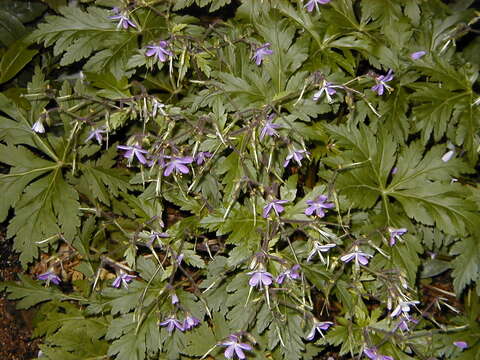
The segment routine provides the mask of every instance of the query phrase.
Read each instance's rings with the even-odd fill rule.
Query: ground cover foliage
[[[0,4],[2,24],[0,75],[0,192],[0,220],[8,223],[7,238],[12,238],[25,270],[18,281],[1,285],[22,309],[37,306],[35,336],[42,337],[41,356],[48,359],[116,359],[121,360],[226,358],[275,359],[367,358],[384,360],[480,358],[480,272],[478,171],[480,102],[478,91],[479,44],[476,25],[480,17],[471,0],[446,3],[438,0],[297,0],[141,0],[15,1]]]

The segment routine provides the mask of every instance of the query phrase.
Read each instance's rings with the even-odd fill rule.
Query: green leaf
[[[26,44],[21,41],[18,41],[9,46],[8,50],[4,53],[0,61],[0,84],[6,82],[10,80],[21,70],[27,65],[38,52],[38,50],[28,50],[28,44]]]
[[[15,249],[20,252],[20,260],[24,266],[37,255],[37,247],[36,242],[57,236],[62,233],[64,238],[71,241],[80,224],[78,194],[74,188],[65,181],[57,165],[32,170],[37,173],[51,172],[28,185],[20,199],[15,201],[15,216],[9,223],[7,237],[15,237]],[[18,175],[23,186],[27,181],[21,177],[30,176],[26,179],[30,180],[34,176],[29,175]],[[16,173],[16,167],[12,167],[11,172]],[[1,161],[9,163],[4,156]],[[16,187],[17,195],[21,190]]]
[[[24,24],[31,22],[41,16],[47,8],[45,5],[34,0],[11,0],[9,1],[5,1],[0,3],[0,10],[4,11],[15,17],[18,21]],[[19,39],[18,38],[19,33],[13,32],[15,39]]]
[[[477,239],[473,237],[467,237],[456,243],[450,252],[454,255],[458,255],[452,262],[453,270],[452,275],[454,279],[453,283],[455,291],[459,296],[465,288],[467,286],[472,282],[477,282],[480,278],[480,253]]]
[[[18,301],[16,305],[17,309],[27,309],[42,302],[53,300],[64,300],[65,298],[62,292],[52,285],[52,287],[45,287],[41,281],[32,280],[31,278],[25,275],[19,274],[20,283],[5,283],[7,286],[8,298],[14,300]]]
[[[127,194],[132,188],[128,181],[127,172],[124,170],[116,168],[111,168],[116,164],[114,159],[117,155],[116,146],[114,143],[96,162],[89,161],[83,162],[79,164],[79,168],[82,173],[80,181],[86,185],[92,194],[92,202],[97,199],[109,207],[111,197],[119,197],[123,194]]]
[[[451,119],[456,105],[464,99],[470,98],[469,93],[455,93],[448,89],[441,88],[433,84],[428,83],[424,84],[415,85],[417,91],[409,97],[415,102],[422,102],[422,104],[414,107],[413,111],[417,121],[415,122],[417,131],[421,131],[424,144],[428,142],[432,134],[435,141],[439,141],[445,133],[450,122],[456,123],[458,120]]]
[[[82,263],[76,268],[80,271],[83,272],[86,277],[91,279],[94,276],[95,272],[90,254],[90,245],[96,229],[96,222],[94,216],[89,216],[85,222],[84,220],[83,226],[80,232],[80,236],[73,241],[72,246],[78,251],[82,258]]]
[[[41,23],[29,39],[39,42],[44,42],[45,46],[55,45],[54,50],[55,55],[63,54],[59,64],[65,66],[86,58],[90,58],[85,67],[86,71],[101,72],[108,69],[118,79],[124,75],[128,60],[137,48],[136,39],[136,33],[132,31],[115,31],[115,23],[108,18],[110,14],[107,10],[92,6],[88,8],[86,12],[77,7],[70,6],[60,8],[60,16],[47,16],[45,23]]]
[[[397,146],[392,137],[388,132],[384,131],[375,136],[371,129],[360,125],[360,129],[350,126],[334,127],[336,126],[327,126],[328,129],[338,141],[338,145],[345,146],[347,150],[342,156],[343,158],[337,166],[342,170],[337,181],[338,187],[347,197],[351,201],[357,206],[361,208],[369,208],[374,206],[381,195],[383,190],[387,187],[387,181],[395,163],[395,158]]]
[[[27,121],[26,112],[5,95],[0,93],[0,107],[4,113],[11,117],[11,119],[6,117],[0,116],[0,140],[10,145],[23,144],[34,146],[36,146],[34,138],[34,134],[31,130],[30,126]]]
[[[97,317],[85,317],[82,310],[71,304],[65,302],[59,305],[55,303],[50,303],[43,305],[37,317],[38,323],[34,333],[35,336],[44,336],[45,349],[48,357],[51,349],[60,350],[64,352],[64,356],[74,356],[75,359],[82,359],[103,356],[107,353],[108,343],[104,340],[99,340],[105,335],[107,328],[107,322],[105,318]],[[55,359],[56,354],[52,354],[51,358]]]
[[[202,325],[187,333],[185,341],[186,346],[181,352],[185,354],[191,356],[202,356],[208,352],[217,342],[212,330],[209,326],[205,321]]]
[[[0,40],[5,46],[9,46],[14,43],[20,37],[25,34],[26,30],[21,21],[13,14],[5,10],[0,7],[0,30],[2,34]],[[11,2],[20,3],[17,1],[13,1]]]
[[[114,356],[118,360],[144,360],[146,357],[146,351],[150,354],[155,354],[160,348],[160,334],[156,316],[147,316],[139,325],[133,318],[133,314],[128,314],[111,322],[106,339],[119,338],[110,345],[108,352],[108,356]]]
[[[451,179],[462,173],[467,173],[471,171],[461,160],[454,158],[447,162],[441,160],[444,150],[442,146],[436,146],[424,155],[422,153],[422,146],[417,142],[404,149],[400,155],[397,164],[397,172],[386,190],[387,194],[400,202],[408,216],[426,225],[436,225],[441,230],[449,234],[466,234],[469,227],[476,223],[479,219],[474,203],[466,199],[469,193],[467,189],[458,184],[450,184]]]
[[[56,168],[56,164],[38,157],[24,147],[17,147],[0,145],[0,162],[11,166],[9,174],[4,174],[0,175],[0,190],[4,195],[0,207],[0,222],[6,219],[10,207],[14,207],[21,196],[24,189],[31,181]]]
[[[282,326],[278,328],[281,333],[284,344],[285,342],[285,347],[282,346],[281,349],[285,360],[292,359],[298,359],[301,357],[301,353],[304,349],[305,345],[303,341],[303,336],[302,325],[303,321],[302,317],[298,314],[288,313],[287,316],[286,323]],[[271,326],[272,329],[273,322]]]

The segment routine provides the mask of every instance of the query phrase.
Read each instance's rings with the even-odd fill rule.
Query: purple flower
[[[397,240],[400,240],[400,236],[401,236],[407,232],[408,230],[405,228],[396,229],[392,228],[388,228],[389,233],[390,235],[389,240],[389,244],[390,246],[394,246]]]
[[[467,348],[468,348],[468,346],[467,342],[463,341],[456,341],[452,343],[454,344],[453,345],[463,350]]]
[[[255,287],[268,286],[272,284],[273,280],[273,276],[268,272],[264,270],[258,270],[247,273],[247,274],[251,276],[250,281],[249,279],[249,284],[251,287]]]
[[[141,164],[146,164],[147,161],[143,155],[148,153],[148,151],[136,145],[132,146],[123,145],[119,145],[118,144],[117,149],[126,150],[126,151],[123,156],[129,160],[129,164],[133,159],[135,156]]]
[[[184,255],[182,252],[180,255],[176,256],[176,261],[179,266],[181,265],[184,257]]]
[[[183,325],[183,329],[186,330],[184,331],[189,330],[199,325],[200,324],[200,320],[194,316],[188,315],[184,320]]]
[[[147,165],[150,167],[155,166],[153,165],[158,164],[161,168],[165,167],[165,159],[170,159],[171,157],[167,155],[164,155],[163,152],[159,152],[161,153],[155,155],[149,154],[148,155],[148,160],[149,158]]]
[[[267,120],[260,134],[260,141],[261,139],[262,141],[265,136],[265,135],[274,136],[278,136],[278,134],[275,129],[280,128],[281,128],[281,126],[277,124],[273,124],[273,120],[275,116],[275,114],[271,113],[267,118]]]
[[[332,103],[333,101],[331,97],[331,95],[337,94],[336,93],[335,86],[330,82],[324,81],[324,83],[320,90],[316,92],[313,96],[313,101],[317,101],[321,98],[324,93],[327,98],[328,103]]]
[[[329,199],[324,195],[320,195],[314,200],[307,200],[306,202],[309,207],[305,210],[305,214],[307,215],[311,215],[314,213],[321,218],[325,216],[324,208],[325,209],[330,209],[334,207],[334,203],[327,203],[325,202]]]
[[[355,259],[355,263],[358,267],[358,264],[365,265],[367,265],[369,261],[368,257],[372,257],[372,255],[362,252],[358,251],[356,251],[343,256],[339,259],[344,262],[347,263],[354,259]]]
[[[189,156],[186,157],[172,157],[170,162],[166,164],[166,167],[164,172],[164,176],[169,176],[175,169],[175,173],[179,174],[180,173],[186,174],[190,172],[189,171],[188,167],[184,164],[189,164],[193,162],[193,158]]]
[[[205,161],[206,163],[207,158],[211,158],[213,154],[207,151],[208,152],[200,152],[195,156],[194,160],[195,160],[197,165],[202,165]]]
[[[309,333],[306,337],[306,340],[310,341],[314,339],[317,332],[323,337],[324,336],[322,331],[327,331],[332,324],[333,326],[333,322],[328,321],[324,322],[321,322],[315,321],[314,325]]]
[[[410,53],[410,58],[413,60],[417,60],[424,56],[426,53],[426,51],[417,51],[419,52],[415,52],[411,54]]]
[[[117,28],[124,27],[122,28],[127,29],[130,27],[136,28],[137,26],[126,16],[124,14],[120,13],[119,9],[115,7],[111,10],[116,14],[112,16],[109,16],[109,19],[114,20],[119,20],[117,27]]]
[[[101,134],[106,133],[106,130],[102,128],[96,128],[98,129],[93,128],[92,129],[89,134],[85,141],[86,142],[94,138],[96,139],[99,145],[102,143],[103,138]]]
[[[391,170],[391,174],[394,175],[398,172],[398,168],[396,167],[395,167]]]
[[[312,12],[314,8],[315,7],[316,7],[318,11],[318,7],[319,3],[321,5],[329,3],[332,0],[311,0],[307,2],[307,3],[304,7],[306,8],[308,12]]]
[[[324,264],[325,262],[325,261],[321,253],[322,252],[327,252],[332,248],[336,246],[337,245],[332,243],[328,244],[322,245],[318,242],[316,240],[314,243],[314,247],[307,257],[307,262],[310,262],[313,256],[317,253]]]
[[[51,271],[45,271],[47,272],[38,275],[37,279],[40,280],[47,281],[47,284],[51,282],[55,284],[55,285],[59,285],[60,281],[61,283],[61,278]]]
[[[287,200],[274,200],[269,203],[263,208],[263,215],[262,213],[263,218],[267,218],[272,209],[273,209],[278,217],[280,213],[284,211],[284,207],[280,204],[284,204],[288,202]]]
[[[244,350],[248,351],[252,351],[253,349],[250,345],[245,343],[241,343],[239,337],[233,334],[229,336],[229,340],[225,341],[220,344],[221,346],[225,346],[227,347],[224,353],[225,357],[231,359],[234,357],[235,353],[237,357],[242,360],[246,358],[245,353],[244,355]]]
[[[386,75],[382,75],[378,76],[375,78],[376,84],[370,89],[373,91],[377,92],[378,95],[383,95],[385,88],[386,88],[389,92],[392,88],[386,84],[388,82],[392,80],[393,80],[394,76],[393,77],[393,72],[390,68]]]
[[[287,167],[289,164],[291,159],[295,160],[300,167],[301,165],[301,161],[304,157],[303,154],[308,152],[305,150],[293,150],[286,158],[285,163],[284,161],[283,167]]]
[[[370,348],[368,348],[364,349],[364,353],[369,359],[374,360],[394,360],[394,358],[390,356],[384,355],[382,355],[378,353],[376,348],[374,347]]]
[[[405,314],[403,315],[408,315],[408,312],[412,309],[409,307],[421,303],[418,301],[400,301],[396,308],[393,311],[390,316],[392,317],[396,317],[397,316],[401,313]]]
[[[173,54],[168,48],[169,43],[166,41],[162,40],[161,42],[160,40],[158,45],[151,45],[147,46],[147,50],[145,54],[148,57],[153,57],[157,58],[158,61],[163,62],[167,61],[167,57],[169,56],[173,56]]]
[[[31,129],[36,133],[45,133],[45,128],[42,121],[40,120],[38,120],[33,124]]]
[[[273,54],[273,50],[272,50],[268,48],[272,45],[270,43],[266,43],[256,49],[255,49],[253,57],[252,55],[252,60],[255,60],[256,65],[260,66],[265,56]]]
[[[295,280],[300,278],[300,276],[299,272],[300,266],[299,264],[295,264],[292,268],[280,273],[276,279],[276,281],[278,284],[282,284],[286,277],[287,278],[291,280]]]
[[[168,333],[169,332],[173,332],[175,328],[176,328],[182,332],[184,331],[184,328],[180,321],[173,317],[169,317],[171,318],[168,318],[164,321],[160,323],[160,326],[165,327],[166,325]]]
[[[128,283],[129,283],[137,276],[130,275],[126,273],[122,273],[116,277],[112,284],[113,287],[118,288],[123,284],[124,288],[128,288]]]
[[[410,322],[416,324],[418,324],[419,321],[413,318],[407,314],[405,314],[400,320],[396,328],[400,329],[402,331],[409,331],[409,327],[408,325]]]
[[[148,246],[152,246],[155,240],[160,241],[161,241],[161,238],[168,238],[169,236],[169,234],[165,232],[157,232],[155,231],[151,233],[149,237],[149,241],[147,243]]]

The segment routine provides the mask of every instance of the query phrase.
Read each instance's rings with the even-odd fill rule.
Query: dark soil
[[[37,358],[39,340],[31,339],[32,331],[31,321],[33,316],[33,311],[16,310],[15,302],[8,300],[4,292],[0,292],[0,360],[25,360]],[[17,274],[22,271],[20,264],[18,260],[18,255],[13,252],[12,247],[12,241],[6,241],[3,229],[0,229],[0,282],[17,280]]]

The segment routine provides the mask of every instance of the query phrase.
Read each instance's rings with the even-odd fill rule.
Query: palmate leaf
[[[388,219],[390,210],[389,197],[399,202],[408,216],[426,225],[435,225],[448,234],[467,234],[469,227],[480,221],[475,204],[467,199],[470,193],[468,189],[462,185],[450,183],[452,179],[464,173],[473,171],[459,159],[454,158],[447,162],[442,161],[442,156],[445,150],[444,146],[436,146],[426,153],[419,141],[404,148],[398,157],[395,175],[391,174],[396,158],[396,144],[386,131],[382,133],[379,140],[367,127],[362,126],[358,129],[344,126],[340,127],[327,126],[330,131],[346,149],[335,161],[340,167],[346,167],[338,176],[337,187],[356,206],[362,208],[372,208],[382,197],[384,210]]]
[[[96,7],[89,7],[86,12],[77,7],[70,6],[60,8],[60,16],[48,16],[45,23],[40,24],[29,38],[31,41],[42,42],[47,46],[55,45],[53,50],[55,55],[63,54],[60,65],[65,66],[86,58],[91,57],[84,69],[94,72],[100,72],[107,68],[119,79],[124,73],[128,60],[137,47],[136,38],[136,33],[132,31],[116,31],[116,23],[108,18],[112,13],[106,10]]]
[[[17,147],[0,145],[0,161],[11,166],[9,174],[0,175],[0,190],[3,195],[0,204],[0,221],[4,221],[11,206],[13,208],[19,199],[25,187],[34,179],[56,168],[56,163],[42,159],[36,156],[24,147]]]
[[[10,206],[15,207],[15,216],[10,222],[7,237],[15,237],[15,249],[20,252],[20,260],[24,266],[36,256],[38,252],[36,242],[52,236],[62,232],[66,239],[72,239],[79,225],[78,210],[79,206],[77,191],[64,181],[59,164],[39,158],[22,146],[17,147],[0,145],[0,161],[11,166],[10,173],[0,177],[0,188],[6,195],[0,209],[0,216],[4,219]],[[30,182],[38,178],[34,183]]]
[[[231,74],[223,72],[212,72],[213,77],[220,79],[221,83],[219,83],[218,87],[233,97],[234,97],[236,106],[258,106],[268,101],[271,94],[271,87],[269,90],[266,85],[267,80],[265,75],[263,79],[260,79],[258,75],[252,72],[245,74],[246,79],[237,77]]]
[[[139,324],[134,319],[132,314],[128,314],[113,320],[110,324],[106,337],[107,340],[118,339],[113,341],[108,350],[108,355],[113,356],[118,360],[142,360],[146,358],[146,353],[151,354],[157,353],[160,348],[161,343],[166,339],[162,336],[157,323],[157,316],[148,316]]]
[[[15,210],[15,216],[9,223],[7,237],[15,237],[15,250],[21,252],[20,259],[23,265],[32,260],[37,254],[38,249],[35,242],[45,240],[45,239],[62,233],[65,239],[72,240],[80,223],[79,216],[79,209],[78,194],[75,189],[64,180],[61,172],[57,170],[44,177],[28,186],[20,200],[16,203]]]
[[[107,322],[105,318],[99,317],[86,317],[82,311],[76,306],[65,302],[60,305],[57,303],[50,303],[43,305],[36,319],[41,318],[34,332],[34,336],[45,336],[44,345],[43,349],[48,358],[53,360],[60,359],[56,352],[61,350],[66,358],[83,359],[101,356],[105,356],[108,348],[108,343],[104,340],[100,340],[105,334],[107,330]]]
[[[252,255],[253,252],[256,251],[260,243],[261,234],[257,228],[262,228],[265,224],[265,220],[260,218],[245,206],[235,206],[230,213],[228,217],[224,220],[223,213],[217,212],[200,220],[202,226],[212,231],[216,230],[216,236],[227,235],[227,243],[236,245],[234,250],[230,252],[230,256],[228,262],[231,266],[236,265]]]
[[[333,159],[339,169],[343,169],[338,176],[337,184],[339,189],[347,195],[348,199],[361,208],[370,208],[374,206],[382,192],[382,189],[386,188],[389,175],[394,165],[397,146],[390,134],[385,131],[383,133],[376,135],[366,126],[361,126],[360,129],[344,126],[339,127],[333,126],[327,126],[327,129],[333,134],[334,138],[338,139],[338,144],[343,146],[347,149],[341,156],[341,158]]]
[[[96,161],[87,161],[79,164],[79,168],[82,173],[80,180],[80,182],[86,185],[93,195],[92,200],[97,199],[106,205],[110,205],[110,196],[118,197],[122,194],[126,194],[133,188],[128,182],[127,172],[123,169],[116,168],[112,168],[115,164],[114,158],[118,155],[115,143]]]
[[[15,237],[15,249],[20,252],[20,259],[23,265],[32,260],[38,253],[36,242],[60,233],[68,240],[72,239],[80,222],[78,216],[79,207],[78,194],[75,189],[64,180],[60,166],[56,163],[41,159],[22,146],[17,147],[0,145],[0,161],[11,166],[10,173],[0,177],[0,188],[6,195],[5,201],[0,208],[0,215],[4,218],[10,206],[15,206],[15,216],[10,222],[7,237]]]
[[[424,224],[438,226],[440,230],[444,231],[449,234],[465,234],[469,232],[468,227],[473,225],[480,220],[480,216],[476,213],[476,206],[472,201],[468,200],[469,190],[459,184],[450,184],[452,179],[462,173],[468,173],[472,171],[459,159],[454,158],[447,162],[441,160],[444,150],[443,146],[435,146],[423,156],[423,148],[418,142],[411,145],[400,154],[397,164],[397,171],[385,192],[400,202],[408,216]]]

